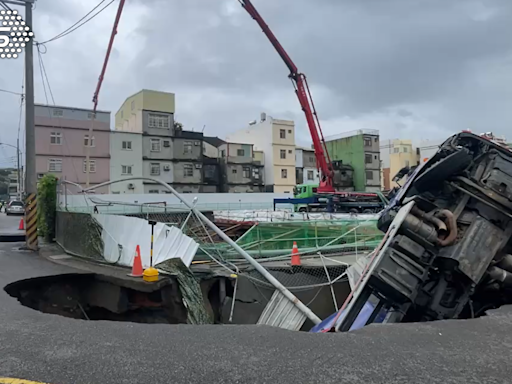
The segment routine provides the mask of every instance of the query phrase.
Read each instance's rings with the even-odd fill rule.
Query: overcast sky
[[[467,128],[479,133],[489,131],[512,138],[512,0],[252,0],[255,5],[303,73],[307,74],[325,136],[359,128],[378,129],[383,139],[442,139],[457,131]],[[176,118],[188,129],[201,130],[205,125],[205,134],[223,137],[231,131],[243,128],[263,111],[274,117],[295,120],[299,145],[310,142],[304,117],[287,76],[287,69],[257,25],[235,0],[127,0],[99,101],[99,108],[115,113],[126,97],[143,88],[174,92],[176,96]],[[89,108],[103,60],[119,0],[97,17],[76,31],[41,48],[55,102],[60,105]],[[34,12],[34,29],[38,42],[52,38],[86,14],[99,0],[37,0]],[[19,117],[19,96],[0,92],[0,142],[16,144]],[[0,88],[20,93],[23,73],[23,56],[15,60],[0,59]],[[35,53],[36,103],[46,103],[37,57]],[[0,146],[0,167],[11,165],[15,150]]]

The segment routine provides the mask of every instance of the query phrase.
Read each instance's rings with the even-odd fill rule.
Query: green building
[[[343,133],[325,138],[328,152],[330,156],[331,160],[342,160],[344,164],[350,164],[354,170],[354,186],[356,191],[379,191],[381,188],[380,153],[379,130],[374,130],[362,129]]]

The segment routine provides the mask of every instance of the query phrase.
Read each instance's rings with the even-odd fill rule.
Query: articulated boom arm
[[[256,9],[255,9],[250,0],[238,0],[242,6],[258,24],[285,63],[290,71],[290,78],[294,84],[296,94],[300,103],[302,110],[304,111],[314,146],[317,166],[321,174],[319,192],[330,192],[334,191],[333,182],[333,172],[331,162],[326,148],[324,139],[306,78],[304,74],[298,72],[298,69]]]

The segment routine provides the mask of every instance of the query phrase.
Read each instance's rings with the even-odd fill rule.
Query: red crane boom
[[[321,176],[318,192],[334,192],[333,173],[332,165],[328,153],[318,117],[315,108],[305,74],[299,72],[297,67],[253,5],[250,0],[238,0],[242,6],[258,24],[286,65],[290,71],[289,77],[294,85],[295,91],[301,107],[304,112],[313,142],[317,166]]]

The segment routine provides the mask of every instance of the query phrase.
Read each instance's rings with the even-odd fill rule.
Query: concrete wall
[[[174,183],[195,184],[202,184],[202,163],[183,162],[179,162],[173,162],[174,172]],[[191,165],[193,172],[193,176],[185,176],[185,167],[190,167]]]
[[[170,160],[143,160],[143,168],[142,172],[144,177],[149,177],[158,179],[170,184],[174,183],[174,166],[173,162],[169,159]],[[151,175],[151,164],[159,164],[160,168],[160,175]]]
[[[174,155],[173,146],[174,143],[170,137],[148,136],[144,135],[142,139],[142,156],[146,159],[157,159],[161,160],[168,159],[168,160],[172,159]],[[153,141],[160,141],[160,151],[151,151],[151,145]]]
[[[142,118],[143,132],[148,135],[152,135],[168,137],[172,135],[173,131],[174,118],[173,114],[169,113],[149,111],[144,110],[142,113]],[[150,121],[152,116],[156,116],[161,117],[168,119],[168,128],[159,128],[150,126]]]
[[[198,161],[202,160],[202,150],[203,146],[202,145],[203,141],[200,139],[187,138],[177,137],[173,137],[173,151],[172,155],[174,159],[185,160],[191,160]],[[190,144],[192,152],[187,154],[185,151],[185,144]]]
[[[318,185],[319,183],[319,173],[316,167],[304,167],[303,170],[303,184],[311,184]]]
[[[303,167],[308,168],[315,168],[316,170],[316,163],[315,152],[312,150],[304,150],[302,151],[303,159]]]
[[[111,180],[121,179],[130,176],[143,176],[142,147],[142,142],[143,136],[138,133],[132,133],[116,131],[111,131],[110,148],[111,157],[110,164],[110,174]],[[112,184],[110,187],[110,193],[128,193],[135,194],[144,193],[143,185],[141,180],[133,180]],[[122,174],[123,166],[131,166],[132,170],[132,175]],[[123,142],[127,143],[131,143],[131,149],[123,148]],[[130,183],[135,188],[127,188]]]
[[[220,156],[219,148],[216,147],[209,143],[205,141],[203,141],[203,154],[208,157],[213,158],[219,158]]]

